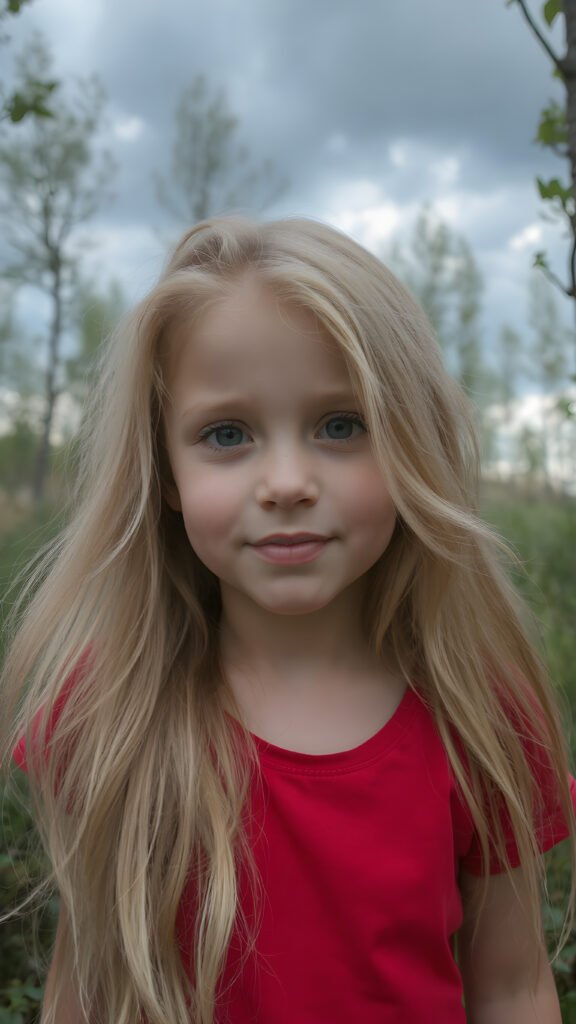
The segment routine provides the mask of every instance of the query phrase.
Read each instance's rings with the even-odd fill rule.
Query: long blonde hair
[[[403,675],[429,705],[480,837],[486,865],[492,849],[508,863],[498,812],[502,801],[508,810],[528,882],[534,925],[538,927],[542,869],[535,834],[540,808],[523,733],[542,746],[556,776],[560,800],[573,830],[565,750],[553,692],[526,630],[523,608],[499,563],[503,545],[476,516],[477,451],[467,400],[444,370],[438,345],[419,306],[378,259],[338,232],[309,220],[289,220],[256,225],[234,217],[200,223],[182,239],[155,289],[117,330],[103,358],[99,381],[85,423],[77,499],[68,526],[31,583],[33,593],[20,622],[4,670],[1,756],[8,763],[13,744],[25,732],[33,806],[68,923],[55,952],[54,971],[62,983],[75,971],[87,1018],[156,1024],[212,1023],[218,983],[237,916],[237,860],[251,858],[243,826],[254,760],[249,740],[226,713],[227,687],[219,657],[220,585],[190,549],[181,518],[164,499],[170,472],[163,444],[164,364],[169,332],[185,317],[194,317],[249,269],[284,302],[310,311],[342,349],[399,517],[389,548],[373,569],[366,613],[373,650],[392,654]],[[174,932],[183,886],[192,878],[197,895],[194,964],[184,968]]]

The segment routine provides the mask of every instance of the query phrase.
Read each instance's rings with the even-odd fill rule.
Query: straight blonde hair
[[[181,240],[157,286],[115,332],[103,358],[97,387],[83,428],[79,482],[69,524],[31,579],[2,679],[2,758],[7,765],[17,739],[24,734],[34,810],[67,921],[53,959],[57,986],[75,974],[87,1021],[212,1024],[229,938],[239,922],[236,881],[239,858],[251,864],[245,824],[255,760],[249,737],[226,713],[230,698],[219,655],[219,581],[201,564],[187,540],[181,517],[165,500],[171,477],[163,438],[164,370],[170,333],[184,318],[193,319],[250,271],[285,304],[308,310],[341,348],[399,517],[392,541],[373,570],[366,614],[373,651],[393,656],[404,677],[429,706],[479,835],[486,873],[492,852],[509,865],[500,819],[502,806],[510,817],[525,873],[534,928],[539,929],[543,868],[535,833],[545,811],[530,768],[534,756],[546,757],[575,845],[566,753],[554,693],[529,635],[525,610],[500,564],[505,546],[476,515],[477,449],[467,400],[444,370],[438,346],[421,308],[382,263],[342,234],[312,221],[288,220],[257,225],[237,218],[219,218],[199,224]],[[194,963],[184,965],[176,942],[176,919],[183,888],[192,881],[196,896]]]

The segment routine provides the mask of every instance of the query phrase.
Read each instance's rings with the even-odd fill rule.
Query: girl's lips
[[[272,563],[288,565],[293,564],[302,564],[312,561],[318,557],[327,545],[330,539],[317,538],[312,540],[306,540],[294,543],[292,540],[281,543],[272,541],[252,545],[254,551],[265,560]]]
[[[302,543],[310,541],[327,541],[329,538],[323,535],[318,535],[310,533],[303,532],[292,534],[276,534],[268,535],[254,544],[258,546],[266,544],[293,544]]]

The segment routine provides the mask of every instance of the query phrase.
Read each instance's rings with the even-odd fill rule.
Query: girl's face
[[[187,535],[199,559],[220,579],[224,610],[227,595],[278,614],[305,614],[322,608],[345,592],[377,562],[389,543],[395,525],[395,511],[382,473],[375,460],[343,357],[308,312],[283,308],[255,282],[247,280],[193,324],[184,322],[172,333],[165,426],[168,450],[175,486],[168,495],[170,506],[181,511]],[[293,543],[298,534],[313,535],[316,539]],[[271,536],[278,540],[263,544]]]

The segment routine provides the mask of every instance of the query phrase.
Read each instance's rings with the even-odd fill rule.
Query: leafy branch
[[[542,18],[548,29],[552,27],[559,15],[563,18],[565,31],[566,47],[564,54],[557,53],[546,34],[546,29],[536,21],[525,0],[506,0],[506,6],[517,5],[531,31],[552,62],[554,76],[564,84],[565,100],[563,104],[551,99],[541,112],[535,141],[568,162],[569,180],[566,184],[557,175],[547,180],[537,177],[537,186],[540,197],[550,205],[553,216],[559,217],[567,224],[570,241],[568,260],[568,282],[564,283],[558,275],[551,270],[545,253],[541,251],[534,255],[534,266],[539,267],[553,284],[574,302],[574,310],[576,314],[576,70],[576,0],[548,0],[542,6]]]
[[[0,123],[7,121],[17,123],[30,115],[41,118],[49,118],[54,115],[49,102],[58,84],[56,80],[39,78],[31,74],[23,84],[8,97],[4,98],[4,91],[0,86]],[[20,13],[22,7],[32,0],[0,0],[0,23],[8,16],[14,16]],[[7,36],[0,36],[0,43],[6,43]]]

